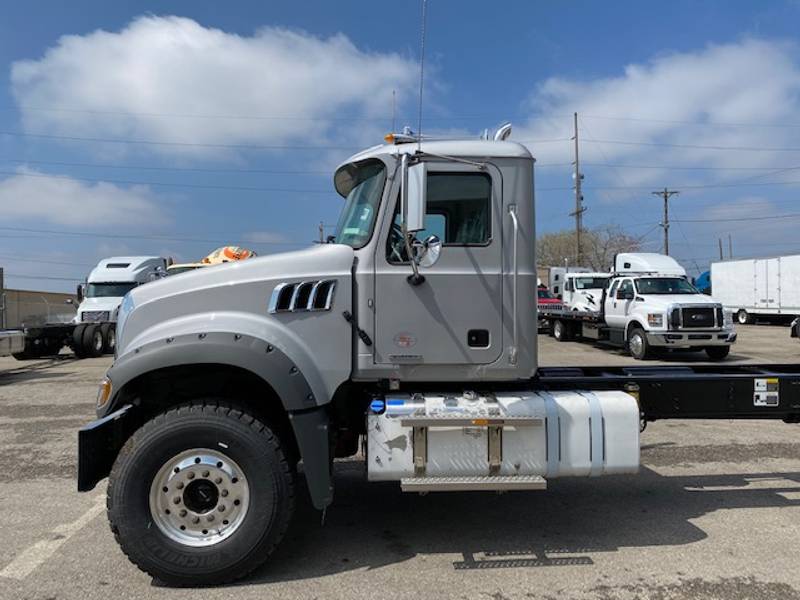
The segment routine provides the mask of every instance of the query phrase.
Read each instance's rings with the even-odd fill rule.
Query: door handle
[[[515,366],[517,362],[518,340],[518,251],[519,223],[516,211],[516,204],[511,204],[508,208],[509,215],[511,219],[513,228],[513,244],[512,263],[513,273],[512,296],[512,316],[513,320],[512,329],[512,345],[509,351],[509,363]]]

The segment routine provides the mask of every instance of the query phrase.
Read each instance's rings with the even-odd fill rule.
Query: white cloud
[[[783,127],[786,123],[800,124],[800,54],[795,44],[757,39],[746,39],[737,43],[709,46],[693,52],[663,54],[645,63],[628,65],[620,76],[580,81],[557,77],[546,80],[535,89],[528,104],[533,116],[525,126],[514,133],[517,139],[540,139],[563,138],[571,135],[571,112],[579,112],[583,159],[594,162],[614,161],[636,164],[728,167],[786,165],[798,156],[780,152],[730,151],[662,146],[641,146],[591,142],[592,139],[642,142],[656,144],[774,148],[779,147],[797,147],[799,129]],[[598,174],[605,181],[623,179],[628,186],[663,182],[666,170],[628,170],[606,171]],[[572,160],[572,149],[569,143],[531,143],[532,152],[543,162]],[[668,174],[672,180],[698,180],[693,173]],[[742,178],[742,173],[718,173],[720,178]]]
[[[105,182],[87,183],[68,177],[52,177],[24,167],[15,174],[0,180],[0,221],[27,219],[54,224],[89,227],[103,226],[114,227],[133,225],[154,225],[164,221],[165,217],[154,196],[147,186],[135,186],[124,188]]]
[[[119,32],[96,31],[88,34],[64,36],[39,59],[14,62],[11,73],[12,91],[19,105],[25,130],[65,135],[124,138],[236,145],[307,143],[322,144],[337,131],[352,133],[353,123],[337,120],[346,113],[389,118],[393,88],[401,101],[415,83],[415,63],[398,55],[362,51],[342,34],[323,39],[304,32],[265,27],[248,37],[204,27],[187,17],[139,17]],[[158,153],[188,156],[219,153],[225,150],[182,146],[147,146]],[[263,117],[259,118],[188,118],[184,115]]]

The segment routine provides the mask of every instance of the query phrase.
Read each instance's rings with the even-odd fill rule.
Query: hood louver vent
[[[273,290],[269,306],[269,313],[309,311],[326,311],[331,309],[332,305],[336,282],[335,280],[320,280],[278,284]]]

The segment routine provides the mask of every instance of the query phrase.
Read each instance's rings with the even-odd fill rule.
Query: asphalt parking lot
[[[76,430],[92,419],[96,385],[111,359],[74,360],[69,354],[56,359],[21,362],[0,357],[0,508],[0,598],[33,600],[101,598],[239,599],[262,598],[509,598],[696,599],[761,598],[800,599],[800,577],[797,554],[800,531],[800,426],[769,422],[675,421],[652,423],[642,435],[642,469],[638,476],[552,480],[547,492],[404,495],[396,484],[366,484],[359,460],[336,464],[336,499],[322,527],[319,515],[302,494],[290,532],[273,560],[239,585],[199,591],[167,589],[134,568],[117,548],[104,516],[104,483],[89,495],[75,492]],[[796,362],[800,357],[800,342],[790,339],[786,327],[739,326],[740,339],[729,362]],[[560,343],[540,335],[541,364],[634,364],[622,351],[599,349],[584,343]],[[704,361],[705,355],[663,356],[665,363]]]

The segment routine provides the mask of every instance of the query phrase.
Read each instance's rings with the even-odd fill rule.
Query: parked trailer
[[[347,160],[334,174],[335,187],[346,201],[333,243],[245,261],[230,269],[206,269],[185,277],[171,277],[131,291],[120,309],[118,356],[98,388],[95,420],[79,432],[78,488],[86,492],[108,475],[108,515],[116,538],[131,561],[163,583],[187,586],[210,585],[241,578],[270,558],[288,529],[295,502],[298,464],[302,459],[305,483],[314,506],[323,511],[334,501],[333,458],[356,455],[365,439],[365,476],[370,481],[393,481],[405,492],[540,490],[556,477],[635,473],[640,465],[640,421],[669,418],[724,418],[800,420],[800,366],[537,369],[536,283],[532,156],[526,147],[506,140],[511,126],[503,126],[493,140],[425,141],[410,135],[387,136],[390,144],[371,148]],[[697,313],[685,307],[658,312],[662,319],[717,321],[718,312],[706,302]],[[422,234],[428,225],[443,235]]]
[[[788,322],[795,316],[800,315],[800,255],[790,255],[778,257],[733,260],[711,263],[711,284],[714,297],[721,301],[727,310],[731,310],[740,324],[752,323],[759,318]]]

